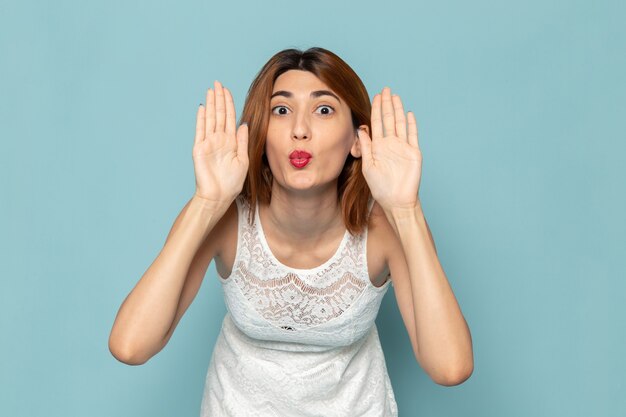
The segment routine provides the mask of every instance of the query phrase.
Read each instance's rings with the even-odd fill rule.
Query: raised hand
[[[248,155],[248,126],[244,123],[236,130],[236,119],[234,102],[230,91],[219,82],[215,80],[214,89],[208,88],[206,96],[206,107],[200,105],[197,112],[196,131],[192,155],[193,157],[196,182],[196,195],[203,198],[217,202],[231,203],[242,189],[247,174],[249,162]]]
[[[408,111],[408,134],[406,125],[407,121],[399,95],[392,95],[389,88],[385,87],[381,94],[376,94],[373,99],[371,119],[372,129],[372,138],[363,128],[358,131],[362,157],[362,171],[374,198],[386,211],[395,208],[413,208],[420,204],[418,195],[421,172],[422,155],[418,145],[417,124],[413,113]]]

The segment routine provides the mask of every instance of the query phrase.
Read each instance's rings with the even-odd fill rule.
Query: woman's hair
[[[286,49],[277,53],[262,67],[249,88],[240,121],[248,122],[249,136],[249,167],[241,195],[248,200],[251,207],[249,221],[252,225],[257,199],[266,205],[270,202],[273,177],[265,153],[265,146],[270,114],[270,101],[275,81],[280,75],[289,70],[301,70],[311,72],[341,97],[348,105],[351,110],[352,123],[355,130],[361,125],[367,125],[371,132],[370,114],[371,105],[367,91],[361,80],[348,64],[332,52],[319,47],[314,47],[303,51],[295,49]],[[367,222],[368,203],[371,193],[362,172],[362,160],[349,154],[338,180],[338,202],[341,206],[343,221],[348,231],[353,235],[361,233]]]

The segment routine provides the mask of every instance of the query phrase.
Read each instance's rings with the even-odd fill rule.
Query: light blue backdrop
[[[475,373],[461,386],[445,387],[434,384],[415,361],[392,291],[385,296],[377,322],[401,416],[626,416],[625,243],[626,223],[624,119],[626,115],[625,2],[609,1],[340,2],[156,2],[152,1],[32,2],[2,2],[0,9],[0,332],[0,416],[198,416],[206,370],[225,310],[213,263],[199,293],[167,347],[143,366],[133,367],[116,362],[107,349],[108,336],[119,305],[157,255],[178,212],[194,192],[192,149],[196,109],[215,78],[233,90],[239,115],[250,82],[263,63],[282,48],[322,46],[344,58],[362,78],[371,96],[388,85],[418,117],[423,163],[421,199],[438,248],[440,259],[473,334]]]

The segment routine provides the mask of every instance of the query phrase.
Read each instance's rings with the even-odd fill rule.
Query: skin
[[[417,136],[417,126],[413,113],[405,115],[400,98],[387,87],[374,96],[372,107],[372,137],[364,125],[357,135],[352,129],[348,106],[328,97],[310,98],[310,92],[329,89],[311,73],[291,70],[276,81],[274,91],[289,90],[293,96],[276,98],[268,132],[266,151],[274,177],[272,204],[267,207],[258,206],[269,246],[280,261],[295,268],[312,268],[326,261],[332,254],[345,230],[336,201],[336,181],[348,153],[363,158],[363,174],[375,200],[368,237],[368,267],[373,285],[383,284],[376,277],[391,276],[397,302],[418,363],[435,382],[442,385],[457,385],[469,377],[473,370],[473,353],[470,333],[439,260],[418,194],[422,159]],[[241,188],[247,169],[247,126],[236,128],[234,106],[230,92],[216,81],[214,90],[207,91],[207,108],[199,106],[193,154],[196,177],[196,193],[179,214],[160,253],[122,304],[111,333],[109,347],[113,355],[122,362],[135,365],[144,363],[166,345],[180,320],[197,293],[210,262],[214,259],[219,274],[227,278],[232,271],[237,243],[237,210],[233,200]],[[303,149],[312,153],[314,159],[303,169],[296,169],[289,163],[288,156],[293,149]],[[334,107],[334,114],[322,104]]]
[[[337,183],[339,175],[349,154],[360,158],[359,139],[352,125],[350,108],[344,101],[329,95],[311,97],[310,92],[331,89],[309,71],[291,70],[280,75],[275,82],[272,94],[283,90],[292,94],[291,98],[280,95],[272,97],[270,104],[271,111],[266,142],[266,155],[274,177],[271,204],[259,207],[261,222],[267,226],[263,229],[272,236],[272,241],[285,242],[284,246],[298,246],[303,249],[319,247],[324,241],[340,239],[345,231],[337,202]],[[294,149],[305,150],[312,154],[312,159],[304,168],[298,169],[290,164],[289,155]]]

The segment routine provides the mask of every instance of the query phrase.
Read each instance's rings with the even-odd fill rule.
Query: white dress
[[[373,286],[369,278],[366,254],[367,230],[355,237],[346,231],[337,251],[327,262],[313,269],[295,269],[282,264],[274,256],[268,246],[259,217],[257,203],[252,227],[247,223],[250,206],[240,195],[236,200],[238,211],[238,235],[237,250],[232,273],[226,278],[219,276],[227,309],[209,364],[201,406],[201,417],[241,416],[320,417],[366,416],[377,417],[397,416],[398,412],[375,321],[383,297],[392,281],[388,280],[380,287]],[[370,200],[369,211],[374,203]]]

